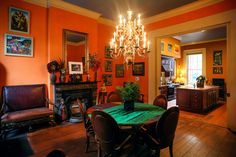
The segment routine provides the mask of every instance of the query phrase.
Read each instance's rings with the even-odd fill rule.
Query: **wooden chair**
[[[156,97],[153,102],[153,105],[161,107],[165,109],[167,109],[168,100],[167,99],[165,95],[160,95],[156,96]]]
[[[92,122],[93,126],[96,136],[98,143],[98,156],[100,157],[102,153],[103,155],[103,157],[108,157],[119,156],[123,154],[121,153],[129,153],[126,151],[124,151],[124,147],[128,144],[132,136],[131,134],[126,134],[126,132],[122,132],[115,120],[108,114],[102,111],[97,110],[92,113]]]
[[[119,92],[120,91],[113,91],[109,93],[107,97],[107,103],[118,102],[122,103],[123,101],[121,96]]]
[[[177,107],[171,107],[165,112],[163,114],[157,123],[155,129],[153,130],[147,130],[147,129],[142,127],[141,130],[141,135],[144,139],[144,142],[153,150],[155,150],[156,155],[159,157],[160,155],[160,150],[165,148],[168,147],[169,147],[169,152],[171,157],[173,157],[173,142],[175,135],[175,131],[177,126],[179,115],[179,108]]]
[[[87,114],[86,109],[83,103],[81,103],[81,102],[78,98],[77,101],[78,105],[79,103],[79,107],[82,118],[83,123],[86,130],[86,143],[85,152],[88,152],[89,144],[90,146],[90,137],[93,137],[95,140],[95,136],[91,121]]]

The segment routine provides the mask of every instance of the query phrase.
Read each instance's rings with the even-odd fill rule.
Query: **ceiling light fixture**
[[[123,55],[125,63],[128,65],[132,63],[134,63],[135,56],[136,54],[140,56],[144,57],[146,53],[150,52],[149,45],[149,41],[147,41],[146,36],[146,32],[144,32],[144,27],[141,23],[140,17],[140,13],[135,19],[132,19],[132,11],[127,11],[128,15],[127,19],[123,18],[120,14],[120,20],[119,25],[116,26],[116,30],[113,35],[113,37],[110,43],[110,54],[112,58],[117,58]]]

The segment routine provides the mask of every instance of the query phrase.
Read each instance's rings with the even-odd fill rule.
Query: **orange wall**
[[[47,49],[46,22],[46,9],[42,7],[23,2],[19,0],[1,0],[0,3],[0,62],[0,86],[7,85],[31,84],[42,83],[47,83],[47,72],[46,68],[47,60]],[[31,37],[33,38],[33,57],[28,57],[6,56],[4,54],[4,35],[5,33]],[[9,31],[8,26],[8,10],[10,6],[30,11],[30,33],[28,34]]]
[[[102,62],[102,67],[98,73],[98,80],[101,80],[101,76],[104,72],[104,50],[110,39],[114,30],[113,27],[98,23],[96,20],[76,14],[53,7],[47,8],[49,9],[27,3],[20,0],[1,0],[0,3],[0,73],[0,86],[7,85],[42,83],[48,83],[48,73],[46,69],[46,65],[49,61],[62,57],[63,46],[62,35],[63,37],[62,30],[67,29],[81,32],[88,33],[88,42],[90,53],[98,52],[97,53]],[[187,13],[163,20],[152,23],[145,26],[145,30],[149,31],[197,19],[236,8],[236,1],[232,0],[224,0],[222,2]],[[20,57],[4,56],[4,33],[9,33],[33,37],[34,41],[34,57],[31,58],[27,57]],[[8,27],[8,10],[9,6],[12,6],[30,11],[31,15],[30,22],[30,33],[26,34],[13,32],[9,32]],[[113,87],[108,87],[108,91],[115,89],[115,86],[122,85],[123,81],[134,81],[135,77],[132,74],[131,68],[125,71],[125,78],[115,78],[115,64],[124,62],[121,58],[120,60],[114,60],[111,74],[113,75]],[[145,96],[145,100],[147,100],[148,89],[148,69],[147,58],[145,59],[136,59],[135,62],[145,62],[145,76],[139,76],[139,80],[138,82],[142,87],[141,91]],[[94,72],[90,71],[92,78]]]
[[[211,81],[212,81],[212,78],[224,78],[226,82],[227,69],[226,56],[227,56],[226,41],[216,41],[218,42],[213,42],[201,44],[192,45],[186,46],[182,46],[181,48],[181,52],[183,52],[185,50],[193,49],[206,48],[206,78]],[[213,52],[218,50],[222,50],[222,65],[217,66],[213,66]],[[223,67],[223,74],[213,74],[213,67]],[[179,59],[178,62],[178,66],[183,67],[183,59]]]

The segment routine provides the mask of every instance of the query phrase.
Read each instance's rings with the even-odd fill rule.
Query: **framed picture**
[[[132,70],[133,74],[133,76],[144,76],[145,74],[145,63],[143,62],[136,62],[138,63],[134,63],[133,66]]]
[[[105,72],[112,72],[112,61],[108,60],[105,60],[105,64],[104,67],[105,65],[104,69],[105,67]]]
[[[173,46],[173,45],[169,43],[168,46],[168,51],[171,52],[172,52]]]
[[[110,47],[109,46],[105,46],[105,58],[107,59],[111,59],[112,57],[110,55]]]
[[[25,33],[29,33],[30,29],[30,12],[25,10],[20,9],[12,7],[10,7],[9,10],[9,30],[12,31]]]
[[[223,74],[223,67],[213,67],[213,74]]]
[[[6,55],[13,56],[20,56],[33,57],[33,39],[31,37],[27,37],[15,35],[9,34],[5,34],[4,54]]]
[[[165,52],[164,51],[164,41],[161,41],[161,51]]]
[[[218,50],[220,51],[214,51],[213,54],[213,65],[222,65],[222,50]]]
[[[105,86],[112,86],[112,74],[104,74],[103,73],[102,78],[105,84]]]
[[[68,66],[69,64],[69,74],[83,74],[83,63],[81,62],[69,62]]]
[[[116,64],[116,76],[117,78],[124,77],[124,64]]]

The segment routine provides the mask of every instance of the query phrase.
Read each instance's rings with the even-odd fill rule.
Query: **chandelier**
[[[141,23],[140,18],[140,13],[136,18],[132,19],[132,11],[128,11],[127,13],[128,13],[127,19],[123,18],[120,14],[120,21],[118,25],[116,26],[116,30],[114,33],[110,43],[110,56],[113,58],[117,58],[123,55],[125,63],[129,65],[129,64],[134,63],[135,56],[136,54],[139,56],[145,57],[146,53],[150,52],[149,45],[149,41],[147,41],[146,36],[146,32],[144,32],[144,27]]]

